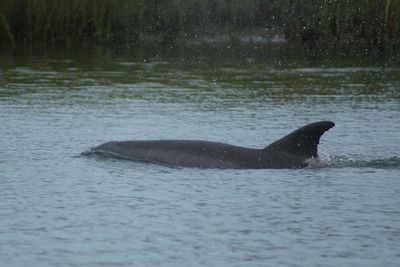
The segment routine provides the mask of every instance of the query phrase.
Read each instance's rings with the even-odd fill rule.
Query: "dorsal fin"
[[[321,121],[319,122],[311,123],[301,128],[296,130],[284,137],[267,146],[264,150],[281,151],[296,155],[302,157],[306,158],[317,157],[317,147],[319,143],[320,137],[327,131],[335,125],[332,121]]]

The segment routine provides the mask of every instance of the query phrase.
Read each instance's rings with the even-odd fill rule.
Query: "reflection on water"
[[[211,60],[201,58],[193,61],[171,58],[140,59],[120,56],[116,57],[72,57],[65,59],[45,57],[3,57],[0,64],[0,262],[7,266],[117,266],[299,266],[395,266],[400,260],[398,252],[400,227],[399,171],[400,167],[400,68],[393,66],[368,66],[350,63],[292,62],[283,63],[259,61],[255,58]],[[311,167],[300,170],[202,170],[191,168],[177,168],[95,157],[83,157],[78,154],[91,146],[111,140],[142,139],[201,139],[259,148],[310,122],[331,119],[337,125],[321,138],[320,157]]]
[[[334,67],[330,66],[314,67],[296,67],[284,66],[274,67],[267,63],[252,64],[244,62],[222,62],[218,64],[180,62],[179,60],[169,61],[163,61],[157,60],[148,62],[126,61],[119,59],[101,61],[49,60],[43,60],[39,58],[33,58],[27,62],[20,62],[16,60],[10,60],[2,69],[2,87],[0,93],[0,98],[8,95],[40,92],[45,94],[49,91],[60,90],[68,91],[72,89],[77,93],[91,93],[96,90],[108,97],[136,99],[145,97],[152,98],[156,97],[161,101],[199,102],[212,93],[208,100],[215,100],[246,101],[285,100],[289,101],[316,95],[336,97],[349,97],[353,99],[378,98],[382,100],[399,100],[398,84],[400,69],[393,67]],[[102,87],[111,87],[105,93]]]

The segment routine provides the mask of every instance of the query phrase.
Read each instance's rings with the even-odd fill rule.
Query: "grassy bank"
[[[234,42],[243,34],[256,34],[266,38],[278,35],[283,36],[289,43],[303,44],[310,49],[325,46],[356,49],[361,48],[381,50],[400,50],[400,0],[306,0],[302,1],[288,0],[173,0],[73,0],[66,1],[50,0],[0,0],[0,43],[3,47],[36,46],[48,47],[63,46],[123,46],[127,48],[134,48],[147,42],[155,43],[161,47],[172,47],[190,40],[199,42],[223,36],[228,36],[221,41]]]

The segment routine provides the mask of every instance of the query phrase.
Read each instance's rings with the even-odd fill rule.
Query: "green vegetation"
[[[378,50],[400,50],[400,0],[227,0],[74,0],[0,0],[0,43],[3,47],[36,46],[47,47],[84,46],[89,48],[95,46],[123,46],[127,48],[136,47],[144,43],[154,43],[161,47],[171,47],[189,40],[202,40],[206,37],[228,36],[227,42],[237,42],[239,35],[260,34],[266,38],[278,35],[284,36],[292,44],[303,44],[312,49],[322,46],[346,48],[372,48]]]

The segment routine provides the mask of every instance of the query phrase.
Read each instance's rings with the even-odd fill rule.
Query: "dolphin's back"
[[[174,166],[208,168],[299,168],[307,166],[306,159],[313,157],[317,157],[317,148],[320,138],[324,132],[333,127],[335,123],[328,121],[322,121],[307,125],[293,132],[273,143],[263,149],[258,149],[248,148],[215,142],[192,140],[155,140],[133,141],[114,141],[105,143],[91,149],[84,154],[100,154],[123,158],[138,161],[150,162]]]
[[[92,152],[98,153],[139,161],[158,163],[174,166],[209,168],[242,168],[250,161],[255,161],[254,154],[261,154],[261,150],[241,147],[222,143],[197,140],[146,140],[144,141],[114,141],[103,144],[91,149]]]

